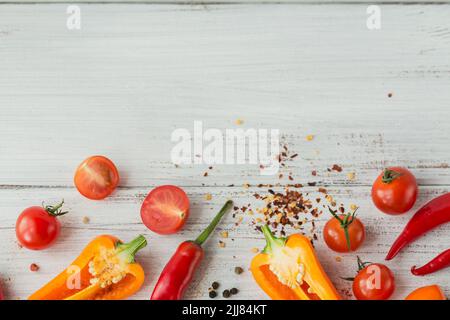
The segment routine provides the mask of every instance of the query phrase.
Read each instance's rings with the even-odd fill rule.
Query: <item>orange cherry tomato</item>
[[[94,200],[100,200],[105,198],[111,194],[115,190],[119,183],[119,174],[117,169],[113,162],[104,156],[92,156],[82,162],[77,169],[75,174],[74,181],[76,187],[81,194],[87,198]]]
[[[151,191],[145,199],[141,208],[141,217],[144,224],[151,230],[159,234],[171,234],[180,231],[189,215],[189,200],[186,194],[181,188],[171,185],[165,185],[156,188]]]
[[[418,190],[417,182],[415,177],[408,169],[400,167],[392,167],[386,169],[378,176],[373,185],[372,190],[372,199],[376,207],[383,212],[389,214],[396,215],[404,213],[410,210],[413,206],[417,198]]]
[[[405,299],[406,300],[446,300],[446,298],[440,287],[437,285],[429,285],[431,286],[427,286],[419,288],[410,293]]]
[[[361,262],[358,256],[358,263],[360,267],[360,270],[355,278],[354,278],[352,287],[355,298],[359,300],[386,300],[391,296],[395,289],[395,280],[392,271],[385,265],[377,263],[371,263],[369,264]]]
[[[357,250],[365,240],[365,228],[362,222],[357,218],[353,216],[349,216],[346,221],[346,215],[343,214],[338,216],[339,220],[335,217],[331,218],[325,225],[323,232],[325,242],[330,249],[337,252],[348,252]]]

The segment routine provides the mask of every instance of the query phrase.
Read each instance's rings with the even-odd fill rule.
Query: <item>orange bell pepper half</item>
[[[446,300],[446,298],[443,292],[439,286],[437,285],[429,285],[431,286],[427,286],[419,288],[410,293],[405,299],[406,300]]]
[[[124,299],[138,291],[144,282],[144,273],[142,267],[133,259],[136,253],[147,245],[146,239],[141,235],[129,243],[123,244],[118,238],[108,235],[103,235],[96,238],[87,245],[80,255],[71,265],[43,287],[29,297],[28,300],[117,300]]]
[[[251,271],[255,280],[262,289],[274,300],[341,300],[339,295],[320,264],[316,256],[310,240],[305,236],[298,234],[294,234],[286,238],[278,238],[274,236],[266,224],[262,229],[267,242],[266,246],[262,252],[254,257],[251,263]]]

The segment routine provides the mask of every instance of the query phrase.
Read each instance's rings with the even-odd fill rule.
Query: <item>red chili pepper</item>
[[[195,272],[201,261],[204,255],[203,248],[200,246],[204,243],[215,228],[223,216],[228,210],[232,206],[233,202],[228,200],[206,229],[200,234],[196,240],[192,241],[186,241],[180,244],[177,250],[165,267],[162,272],[155,287],[151,296],[151,300],[180,300],[183,296],[185,290],[191,281]]]
[[[417,275],[415,276],[420,276],[428,274],[435,272],[439,270],[450,266],[450,249],[447,249],[447,250],[443,252],[430,261],[426,264],[421,267],[417,268],[414,265],[411,269],[412,274]]]
[[[395,241],[385,259],[390,260],[395,257],[400,250],[405,246],[428,231],[442,224],[450,221],[450,193],[447,193],[436,198],[427,203],[420,209],[417,212],[408,223],[405,228]]]
[[[4,297],[1,285],[0,283],[0,300],[4,300]]]

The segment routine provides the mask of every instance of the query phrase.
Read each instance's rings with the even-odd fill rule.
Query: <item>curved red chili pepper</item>
[[[1,285],[1,282],[0,284],[0,300],[4,300],[4,297]]]
[[[185,241],[179,245],[177,250],[165,267],[151,296],[151,300],[181,300],[185,290],[192,279],[195,271],[202,260],[204,253],[201,246],[192,241]]]
[[[450,193],[447,193],[436,198],[427,203],[420,209],[417,212],[408,223],[402,232],[398,237],[392,246],[385,259],[390,260],[395,257],[402,248],[414,240],[428,231],[442,224],[450,221]]]
[[[155,287],[151,296],[151,300],[177,300],[181,299],[204,255],[204,252],[201,246],[204,243],[215,228],[223,216],[228,210],[232,206],[233,202],[229,199],[225,204],[210,224],[199,236],[195,241],[186,241],[180,244],[177,250],[165,267],[162,272]]]
[[[412,274],[417,275],[415,276],[420,276],[428,274],[435,272],[439,270],[450,266],[450,249],[447,249],[447,250],[443,252],[430,261],[426,264],[421,267],[417,268],[414,265],[411,269]]]

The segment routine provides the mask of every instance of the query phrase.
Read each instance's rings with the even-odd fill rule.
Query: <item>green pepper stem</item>
[[[147,241],[143,235],[139,235],[139,236],[135,238],[135,239],[128,243],[119,243],[117,246],[117,254],[121,256],[129,263],[134,263],[135,261],[135,255],[139,250],[143,248],[147,245]]]
[[[279,238],[275,237],[268,226],[269,225],[265,225],[261,227],[261,228],[266,240],[266,245],[263,251],[265,253],[269,254],[273,252],[273,248],[276,247],[280,247],[285,246],[286,240],[286,238]]]
[[[214,231],[217,225],[226,212],[230,209],[233,204],[233,200],[228,200],[214,218],[208,226],[194,241],[197,245],[201,246],[208,238],[213,231]]]

